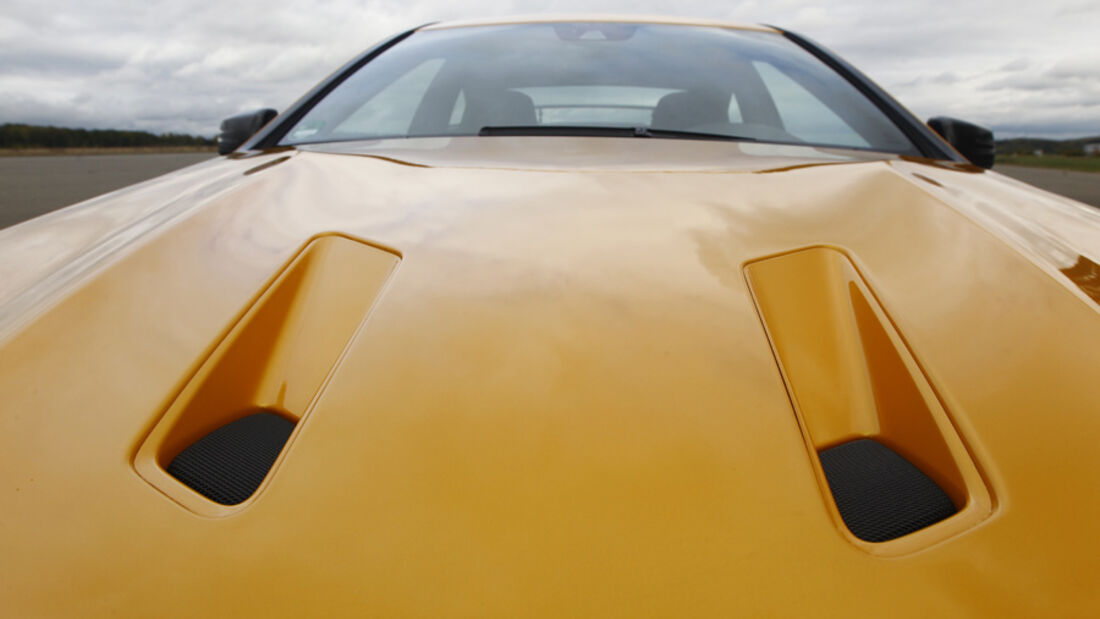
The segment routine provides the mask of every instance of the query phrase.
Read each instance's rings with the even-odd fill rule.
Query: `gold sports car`
[[[847,63],[803,37],[776,28],[705,21],[584,16],[432,24],[395,36],[353,60],[276,118],[268,109],[226,120],[220,142],[229,155],[0,231],[0,566],[0,610],[5,617],[805,617],[1094,616],[1100,613],[1100,213],[993,173],[990,132],[946,117],[923,124]]]

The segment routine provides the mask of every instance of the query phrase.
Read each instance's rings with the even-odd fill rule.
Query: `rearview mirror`
[[[225,155],[232,152],[242,145],[265,125],[278,115],[276,110],[266,108],[240,114],[223,120],[220,127],[220,133],[217,138],[218,150],[218,155]]]
[[[995,156],[995,148],[993,132],[983,127],[957,119],[946,117],[936,117],[928,120],[928,125],[954,147],[961,154],[974,165],[988,169],[993,168]]]

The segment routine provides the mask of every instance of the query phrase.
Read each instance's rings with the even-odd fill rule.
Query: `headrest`
[[[729,123],[729,113],[730,97],[717,91],[701,90],[693,90],[671,93],[662,97],[654,109],[650,127],[657,129],[687,130],[694,126],[716,123]]]
[[[487,126],[529,126],[537,124],[536,113],[532,99],[525,94],[516,91],[503,89],[480,93],[476,96],[470,96],[467,100],[467,110],[462,124],[475,131]]]

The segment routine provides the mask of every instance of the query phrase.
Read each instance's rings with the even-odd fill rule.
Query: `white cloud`
[[[0,122],[31,122],[76,126],[129,128],[214,134],[221,118],[262,104],[280,109],[355,54],[386,35],[434,20],[539,12],[590,12],[665,13],[769,23],[794,29],[834,49],[890,91],[920,116],[953,115],[991,126],[1002,134],[1070,136],[1100,133],[1100,61],[1094,35],[1100,30],[1100,5],[1092,0],[1051,0],[1042,3],[977,0],[963,3],[932,0],[904,3],[867,0],[741,2],[626,0],[472,0],[465,2],[374,0],[324,0],[275,3],[257,0],[211,2],[188,0],[134,2],[119,0],[7,0],[0,21]]]

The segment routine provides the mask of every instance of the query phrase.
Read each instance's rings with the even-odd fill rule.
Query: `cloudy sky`
[[[119,128],[214,135],[221,118],[256,107],[283,108],[336,67],[382,37],[429,21],[540,12],[598,12],[672,14],[777,24],[812,37],[845,57],[890,91],[919,116],[950,115],[985,124],[1002,136],[1074,137],[1100,134],[1100,3],[1096,0],[833,0],[677,0],[467,0],[461,3],[441,0],[325,0],[272,2],[265,0],[0,0],[0,121],[94,128]]]

